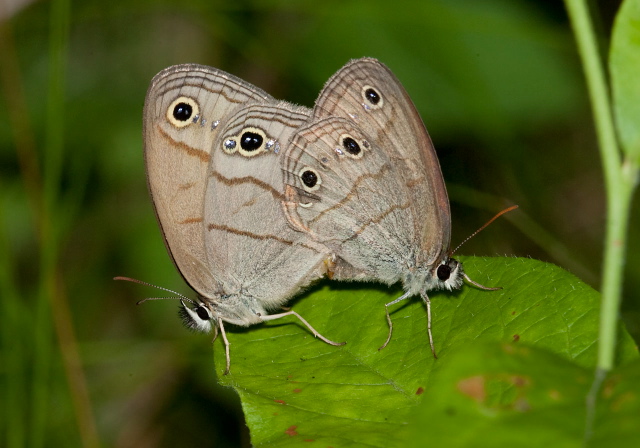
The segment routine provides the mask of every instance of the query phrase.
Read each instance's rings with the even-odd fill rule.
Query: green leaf
[[[592,378],[592,369],[581,367],[567,359],[543,350],[520,344],[497,343],[493,342],[469,346],[452,355],[433,376],[430,385],[429,399],[416,409],[410,442],[415,446],[426,446],[426,441],[435,446],[460,447],[515,446],[527,446],[580,447],[586,419],[585,400]]]
[[[221,384],[234,387],[240,396],[254,447],[299,446],[304,440],[313,440],[324,446],[402,446],[411,431],[411,415],[421,401],[431,402],[431,380],[458,352],[476,341],[496,341],[518,345],[525,344],[541,347],[576,365],[576,369],[595,366],[599,293],[556,266],[528,259],[460,257],[471,279],[489,286],[503,286],[501,291],[484,291],[468,286],[457,292],[432,292],[433,332],[439,357],[435,361],[429,349],[426,330],[426,311],[418,297],[391,307],[394,337],[385,349],[378,351],[388,332],[383,305],[401,295],[401,290],[370,284],[323,282],[291,306],[322,334],[335,341],[348,341],[343,347],[330,346],[315,338],[292,317],[247,329],[232,330],[227,333],[231,344],[231,374],[219,377]],[[637,357],[637,352],[627,333],[621,330],[619,361],[625,362]],[[221,342],[214,349],[217,372],[224,371],[224,352]]]
[[[640,0],[625,0],[616,17],[613,32],[610,56],[610,66],[615,115],[620,139],[624,151],[636,161],[640,161],[640,100],[640,82],[638,82],[640,70]]]
[[[640,432],[638,424],[640,413],[640,361],[636,360],[631,363],[614,370],[605,381],[599,397],[599,400],[594,428],[594,434],[591,440],[593,447],[635,447],[640,446]]]
[[[408,446],[445,446],[450,447],[527,446],[584,447],[586,414],[585,398],[593,380],[593,371],[545,350],[520,344],[487,342],[467,347],[452,355],[432,377],[429,397],[415,411]],[[637,426],[640,413],[640,362],[636,361],[614,371],[606,380],[596,403],[596,419],[587,447],[640,447],[640,431]]]

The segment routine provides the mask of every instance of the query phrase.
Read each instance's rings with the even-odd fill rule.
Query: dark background
[[[521,207],[465,244],[459,253],[472,255],[533,257],[560,265],[598,289],[605,218],[605,196],[600,163],[582,71],[562,2],[541,2],[529,0],[327,1],[113,1],[92,0],[79,2],[37,2],[2,16],[0,131],[0,276],[2,343],[0,445],[73,446],[99,439],[105,446],[237,446],[249,440],[235,392],[217,386],[209,336],[188,334],[176,317],[176,302],[154,302],[136,308],[137,299],[165,294],[153,289],[111,280],[115,275],[127,275],[190,294],[166,253],[148,196],[142,158],[141,117],[147,85],[157,72],[169,65],[192,62],[218,67],[260,87],[276,97],[311,107],[325,81],[351,58],[374,56],[390,67],[405,86],[420,111],[435,144],[452,203],[453,246],[459,243],[501,208],[514,203]],[[632,214],[622,317],[636,340],[640,337],[638,206]],[[604,50],[607,46],[617,2],[599,2],[595,10]],[[62,62],[61,93],[57,97],[50,84],[58,60]]]

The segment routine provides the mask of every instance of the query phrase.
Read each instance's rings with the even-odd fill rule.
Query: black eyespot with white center
[[[242,149],[249,152],[258,150],[262,146],[263,140],[263,136],[255,132],[244,132],[240,139],[240,145]]]
[[[351,134],[342,134],[339,138],[338,145],[335,149],[336,154],[339,156],[347,156],[354,159],[359,159],[363,157],[365,151],[371,147],[367,140],[364,139]]]
[[[186,103],[182,102],[173,107],[173,115],[176,120],[181,121],[187,121],[192,115],[193,110],[192,106]]]
[[[318,178],[316,174],[314,172],[310,170],[306,170],[301,174],[301,178],[303,182],[307,187],[312,188],[317,184]]]
[[[345,137],[342,141],[342,144],[344,148],[347,152],[348,153],[352,155],[357,156],[361,153],[361,149],[359,145],[353,138],[349,137]]]
[[[166,113],[166,118],[171,124],[177,128],[182,128],[198,121],[200,117],[200,111],[199,106],[196,100],[192,98],[184,96],[181,96],[173,101],[169,106]]]
[[[303,185],[304,190],[308,192],[315,191],[319,189],[322,182],[321,178],[319,174],[315,169],[309,167],[305,167],[300,170],[299,175]]]
[[[266,152],[276,153],[279,146],[278,141],[272,138],[268,138],[266,134],[262,129],[254,127],[245,127],[234,135],[228,135],[222,139],[222,149],[228,154],[233,154],[237,151],[241,156],[248,157],[253,157]]]
[[[366,112],[375,109],[379,109],[384,105],[384,100],[382,94],[380,90],[370,85],[363,86],[361,91],[362,99],[362,105]]]
[[[365,97],[369,102],[369,103],[373,105],[377,105],[380,102],[381,98],[377,91],[372,88],[370,88],[365,91]]]

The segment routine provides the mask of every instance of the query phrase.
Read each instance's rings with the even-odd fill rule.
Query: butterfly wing
[[[418,263],[430,264],[446,255],[450,244],[450,211],[448,197],[435,150],[419,114],[401,83],[386,66],[374,59],[364,58],[350,62],[329,79],[316,102],[313,114],[315,120],[333,116],[341,117],[350,121],[372,139],[373,143],[385,152],[403,179],[402,189],[410,195],[411,206],[406,211],[404,226],[414,227],[410,232],[417,238],[412,242],[412,247],[419,247],[421,251],[416,257]],[[399,192],[392,192],[388,199],[397,202]]]
[[[388,283],[394,283],[401,279],[401,273],[396,266],[401,260],[410,258],[407,249],[416,238],[414,226],[407,225],[407,216],[412,203],[412,198],[398,167],[385,151],[380,148],[372,138],[350,120],[338,117],[330,117],[315,121],[298,130],[289,144],[283,166],[286,188],[285,207],[288,219],[294,227],[330,248],[338,257],[334,271],[336,278],[376,279]]]
[[[148,184],[158,221],[169,253],[187,283],[195,290],[205,296],[217,287],[208,265],[204,242],[203,215],[207,173],[213,145],[224,123],[233,110],[250,101],[275,101],[268,94],[244,81],[222,71],[203,66],[189,64],[170,67],[159,73],[152,81],[147,94],[144,109],[144,154]]]
[[[307,234],[295,231],[288,224],[283,212],[284,189],[280,167],[282,151],[293,133],[308,121],[311,110],[282,102],[277,104],[261,103],[245,105],[229,117],[213,145],[207,183],[205,203],[205,238],[210,267],[218,276],[226,293],[255,299],[267,309],[273,309],[311,281],[322,276],[326,271],[326,248],[310,240]]]

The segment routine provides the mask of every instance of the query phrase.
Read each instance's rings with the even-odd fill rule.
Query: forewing
[[[170,67],[159,73],[152,81],[146,97],[144,112],[144,152],[148,184],[157,217],[168,250],[181,274],[193,289],[205,296],[218,287],[208,265],[205,250],[203,227],[203,215],[206,180],[213,144],[232,111],[250,101],[275,102],[268,94],[246,82],[222,71],[207,67],[189,64]]]
[[[371,138],[375,144],[383,150],[397,167],[411,195],[411,217],[404,223],[415,227],[414,232],[418,239],[412,243],[421,247],[425,258],[422,262],[431,262],[447,251],[450,243],[450,211],[447,193],[434,147],[418,112],[403,86],[389,69],[375,59],[363,58],[349,63],[328,80],[316,103],[313,115],[315,119],[337,116],[348,119]],[[396,200],[393,191],[388,200]]]

